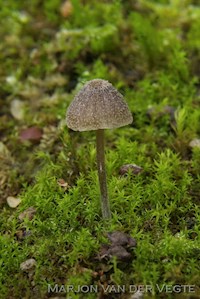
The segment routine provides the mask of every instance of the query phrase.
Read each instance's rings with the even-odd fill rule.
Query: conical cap
[[[75,131],[85,131],[103,129],[110,129],[124,126],[130,124],[133,120],[132,115],[127,105],[122,96],[108,81],[100,79],[94,79],[86,83],[76,96],[68,108],[66,118],[68,127]]]

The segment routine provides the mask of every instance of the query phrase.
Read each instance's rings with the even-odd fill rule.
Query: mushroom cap
[[[100,79],[95,79],[87,82],[75,97],[68,108],[66,118],[68,127],[75,131],[85,131],[103,129],[110,129],[124,126],[130,124],[133,120],[132,115],[127,105],[122,96],[108,81]]]

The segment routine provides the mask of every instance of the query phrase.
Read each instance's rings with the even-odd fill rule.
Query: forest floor
[[[200,7],[196,0],[142,0],[118,1],[70,0],[63,2],[59,0],[40,1],[10,0],[5,3],[1,0],[0,23],[1,48],[0,55],[0,138],[0,225],[1,229],[0,244],[0,299],[86,298],[90,299],[177,298],[193,299],[200,298],[200,80]],[[112,219],[107,221],[102,220],[96,161],[95,132],[75,132],[67,128],[65,118],[67,107],[85,82],[96,78],[108,80],[122,93],[133,115],[133,123],[122,128],[106,131],[106,166]]]

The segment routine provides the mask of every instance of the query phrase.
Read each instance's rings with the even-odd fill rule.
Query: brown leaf
[[[122,166],[121,167],[119,171],[120,176],[121,175],[125,175],[129,173],[127,172],[130,172],[135,175],[136,175],[142,172],[143,168],[135,164],[126,164]]]
[[[127,245],[128,241],[128,235],[125,233],[118,231],[113,231],[115,232],[111,232],[107,234],[108,238],[112,243],[113,244],[120,245],[124,246],[122,245]]]
[[[36,212],[36,209],[34,207],[30,207],[28,208],[24,211],[21,213],[20,214],[18,217],[19,220],[22,221],[26,218],[28,218],[28,220],[32,220]]]
[[[119,261],[126,261],[130,259],[132,255],[122,246],[120,245],[113,244],[110,246],[106,246],[108,245],[103,244],[100,249],[100,251],[98,256],[99,260],[108,260],[112,258],[112,257],[116,257]]]
[[[115,256],[119,261],[127,261],[131,259],[132,255],[129,251],[130,248],[136,247],[136,240],[129,235],[123,232],[117,231],[113,231],[115,232],[111,232],[107,233],[107,236],[111,243],[110,245],[108,244],[102,244],[100,248],[99,253],[97,257],[100,260],[108,260]]]
[[[113,231],[115,232],[111,232],[107,234],[109,240],[111,241],[112,245],[118,245],[130,247],[136,247],[136,240],[127,234],[123,232],[117,231]]]
[[[32,127],[25,129],[20,132],[20,137],[21,141],[34,141],[32,142],[36,141],[40,141],[40,140],[42,137],[42,129],[41,129],[37,127]]]
[[[108,251],[108,255],[111,259],[111,257],[115,257],[120,261],[126,261],[130,259],[131,258],[131,254],[123,247],[120,245],[113,245],[115,246],[111,246]]]

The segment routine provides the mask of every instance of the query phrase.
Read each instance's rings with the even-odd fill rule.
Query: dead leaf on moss
[[[14,197],[10,196],[8,197],[7,198],[7,202],[9,206],[9,207],[14,208],[15,208],[21,203],[21,199],[19,198]]]
[[[27,208],[26,210],[21,213],[20,214],[18,217],[19,220],[22,221],[26,218],[29,220],[32,220],[36,212],[36,208],[32,207]]]
[[[131,253],[128,252],[123,246],[119,245],[114,245],[109,248],[108,253],[109,257],[113,257],[114,256],[120,261],[127,261],[131,259]]]
[[[26,129],[25,129],[20,132],[20,140],[23,141],[40,141],[40,140],[42,137],[42,129],[41,129],[37,127],[31,127]]]
[[[107,259],[112,259],[110,258],[115,257],[120,261],[126,261],[130,260],[131,256],[131,252],[130,254],[123,246],[119,245],[115,245],[108,246],[107,244],[103,244],[100,249],[99,258],[100,260]]]
[[[127,234],[123,232],[117,231],[113,231],[115,232],[111,232],[107,234],[109,240],[111,241],[112,245],[118,245],[130,247],[136,247],[136,240]]]
[[[107,234],[108,238],[111,242],[113,244],[122,245],[122,246],[127,244],[128,242],[128,235],[122,232],[118,231],[113,231],[115,232],[110,232]]]
[[[132,257],[132,253],[128,251],[137,246],[136,240],[129,235],[123,232],[117,231],[113,231],[115,232],[109,232],[107,235],[108,238],[111,243],[112,244],[102,244],[99,251],[98,258],[100,260],[108,260],[112,258],[112,257],[116,257],[119,261],[129,261]]]
[[[129,173],[130,172],[135,175],[136,175],[142,172],[143,168],[135,164],[126,164],[122,166],[121,165],[119,172],[120,175],[125,175]]]

